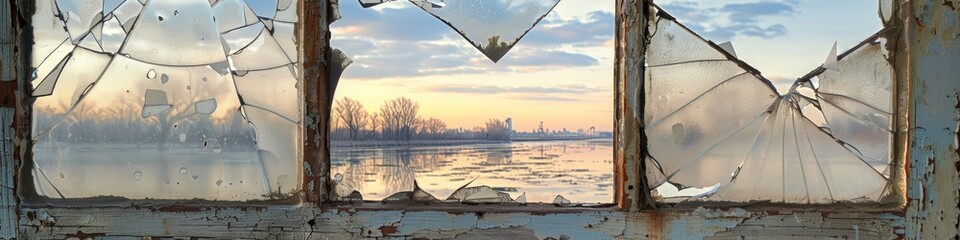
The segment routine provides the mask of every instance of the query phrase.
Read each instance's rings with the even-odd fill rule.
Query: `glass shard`
[[[714,45],[669,19],[659,18],[646,54],[648,62],[645,81],[646,99],[644,125],[653,172],[647,173],[649,179],[654,179],[655,193],[669,201],[703,200],[745,202],[750,201],[769,201],[787,203],[878,202],[889,182],[884,174],[889,161],[890,137],[891,72],[877,44],[865,44],[838,60],[835,46],[819,74],[819,85],[810,79],[799,79],[786,95],[779,96],[769,81],[744,69],[745,63],[723,57],[723,51],[735,56],[730,44]]]
[[[258,24],[260,32],[254,40],[245,46],[235,51],[229,57],[231,65],[231,70],[238,71],[247,71],[268,69],[291,64],[291,60],[286,54],[272,34],[261,24]]]
[[[839,60],[838,65],[842,72],[826,71],[817,76],[820,80],[820,85],[817,96],[821,106],[823,115],[832,133],[836,138],[848,143],[853,152],[859,154],[870,164],[880,172],[884,172],[891,161],[892,121],[892,92],[893,70],[883,53],[882,44],[874,41],[868,41],[852,51]]]
[[[475,1],[455,0],[439,1],[417,0],[409,0],[414,4],[437,18],[455,30],[493,62],[497,62],[531,29],[558,4],[560,0],[526,0],[504,1]]]
[[[125,0],[103,0],[103,4],[102,8],[105,15],[109,14],[110,13],[119,7]]]
[[[299,0],[280,0],[279,4],[274,21],[280,21],[288,23],[294,23],[298,21],[297,6]]]
[[[731,55],[735,58],[737,58],[737,55],[733,45],[731,42],[727,41],[718,45],[718,46]]]
[[[299,188],[300,117],[299,84],[290,56],[296,56],[296,42],[293,38],[296,20],[293,0],[281,0],[264,7],[265,1],[252,1],[263,16],[280,17],[282,11],[287,21],[273,29],[287,39],[279,44],[244,1],[212,1],[194,0],[145,2],[135,0],[71,1],[37,1],[37,12],[34,16],[33,83],[35,96],[33,127],[35,178],[38,194],[51,197],[80,198],[112,196],[136,199],[196,199],[240,201],[270,199],[291,199]],[[243,77],[231,74],[231,66],[245,66]],[[264,59],[282,59],[269,66],[262,68]],[[104,171],[127,173],[104,175]]]
[[[60,62],[65,54],[51,56],[57,49],[64,48],[72,48],[73,45],[65,29],[64,22],[59,18],[52,15],[60,13],[56,8],[54,1],[36,1],[36,12],[39,14],[34,14],[31,19],[31,23],[34,29],[32,52],[33,56],[31,66],[36,68],[44,62],[53,62],[54,65]],[[43,77],[38,78],[43,80]]]
[[[169,65],[201,65],[226,61],[220,42],[219,31],[215,22],[213,12],[208,2],[204,1],[157,1],[145,6],[142,12],[136,21],[135,26],[130,32],[126,43],[121,52],[137,60],[156,64]]]
[[[43,132],[47,131],[53,126],[55,119],[59,119],[81,99],[99,78],[108,65],[111,60],[110,56],[103,54],[99,54],[85,49],[79,48],[71,54],[59,75],[65,77],[59,77],[55,79],[51,79],[54,84],[50,86],[52,91],[48,96],[38,97],[34,103],[34,116],[44,116],[44,118],[37,117],[33,124],[33,137],[36,137]]]
[[[60,63],[55,66],[53,70],[41,80],[39,84],[34,89],[32,93],[33,96],[44,96],[52,94],[55,85],[58,80],[63,69],[70,60],[70,55],[68,54]]]
[[[233,77],[236,84],[238,93],[246,106],[263,109],[295,123],[299,121],[301,113],[298,102],[297,91],[298,81],[285,66],[259,71],[252,71],[243,76],[235,76]],[[263,84],[269,82],[273,84]]]
[[[364,8],[368,8],[373,7],[386,2],[391,2],[396,0],[358,0],[362,7]]]
[[[835,72],[839,72],[842,70],[841,69],[838,63],[837,47],[837,43],[835,42],[822,66],[824,68]]]
[[[94,1],[80,1],[56,0],[56,6],[59,11],[60,18],[65,24],[67,32],[70,36],[71,40],[74,44],[78,44],[93,28],[97,23],[101,21],[103,17],[102,12],[102,2]]]
[[[244,26],[248,26],[253,24],[259,22],[255,14],[247,5],[243,0],[220,0],[213,7],[213,13],[216,20],[217,26],[221,33],[228,32]]]
[[[277,21],[273,21],[273,35],[276,40],[280,45],[283,50],[291,61],[299,61],[299,54],[297,50],[296,36],[294,30],[295,32],[295,24],[291,23]]]
[[[103,51],[107,53],[117,53],[120,49],[126,37],[126,32],[125,32],[121,23],[118,18],[113,18],[108,20],[103,25],[101,31],[101,46]]]
[[[147,89],[145,93],[143,106],[141,113],[141,117],[145,118],[149,117],[156,116],[172,108],[173,105],[170,104],[166,93],[162,91],[153,89]]]
[[[223,33],[222,38],[226,45],[227,54],[231,55],[240,52],[244,48],[250,45],[263,31],[264,27],[260,24],[254,24],[247,26],[243,27]]]
[[[344,53],[339,49],[333,49],[333,54],[332,52],[333,59],[330,65],[330,69],[328,71],[329,91],[329,95],[332,99],[335,94],[336,88],[343,72],[349,65],[353,63],[353,60],[351,59]]]
[[[655,26],[651,26],[653,34],[651,37],[649,49],[659,49],[656,51],[647,51],[646,56],[646,60],[649,67],[682,63],[689,62],[723,61],[728,59],[723,54],[710,46],[710,44],[685,27],[674,21],[662,19],[659,19]]]
[[[32,78],[31,82],[33,86],[35,90],[43,79],[47,79],[47,76],[52,73],[67,59],[76,47],[74,45],[70,44],[68,40],[64,40],[61,45],[54,49],[40,61],[34,61]]]

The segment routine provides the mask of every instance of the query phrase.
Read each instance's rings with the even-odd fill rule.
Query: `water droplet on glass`
[[[343,175],[341,173],[337,173],[335,176],[335,180],[338,182],[341,182],[343,179]]]
[[[161,83],[165,84],[166,83],[170,80],[169,79],[168,75],[164,74],[162,74],[161,77]]]
[[[202,80],[203,82],[207,82],[209,80],[205,77],[203,77]]]
[[[59,173],[59,177],[62,179],[65,179],[65,174],[63,173]]]
[[[187,174],[189,172],[187,168],[186,167],[182,167],[179,169],[179,173],[182,174]]]
[[[141,171],[135,171],[133,174],[133,178],[138,181],[142,178],[142,174]]]
[[[216,183],[217,186],[221,186],[223,182],[223,180],[217,180]]]
[[[199,178],[199,176],[198,175],[194,175],[192,176],[193,180],[197,181]]]
[[[156,76],[157,74],[155,70],[152,69],[148,71],[147,75],[146,75],[148,79],[152,79],[156,78]]]
[[[179,140],[181,143],[185,142],[187,137],[186,134],[182,133],[180,134],[179,135]]]

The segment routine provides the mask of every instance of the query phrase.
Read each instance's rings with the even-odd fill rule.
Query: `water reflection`
[[[415,178],[422,188],[441,199],[445,198],[460,186],[473,179],[479,177],[472,186],[487,185],[497,190],[509,193],[514,199],[525,192],[529,202],[551,202],[559,194],[575,202],[592,203],[607,203],[612,201],[612,140],[581,141],[520,142],[496,144],[478,144],[454,146],[370,148],[362,147],[342,147],[332,149],[332,174],[340,173],[344,175],[343,183],[361,192],[366,200],[380,200],[396,192],[412,190]]]

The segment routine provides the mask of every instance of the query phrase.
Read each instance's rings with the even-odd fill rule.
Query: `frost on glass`
[[[731,44],[718,45],[703,39],[671,18],[658,17],[650,29],[652,34],[646,55],[644,131],[648,138],[649,166],[648,178],[653,181],[654,193],[666,201],[700,200],[745,202],[750,201],[766,201],[789,203],[875,202],[882,198],[889,183],[886,168],[890,164],[891,124],[891,85],[892,71],[881,51],[881,44],[868,41],[838,58],[835,47],[825,64],[811,77],[798,80],[786,94],[780,95],[769,81],[752,68],[737,59]]]
[[[413,4],[435,17],[455,30],[489,59],[496,63],[528,32],[558,4],[560,0],[484,0],[480,1],[460,0],[408,0]],[[395,0],[358,0],[364,9]]]
[[[299,165],[301,116],[298,67],[294,29],[297,22],[295,1],[187,0],[163,1],[147,0],[85,1],[37,0],[37,13],[33,16],[35,41],[32,52],[34,111],[33,127],[34,183],[40,195],[53,198],[77,198],[112,196],[136,199],[197,199],[238,201],[287,198],[299,191],[300,170]]]

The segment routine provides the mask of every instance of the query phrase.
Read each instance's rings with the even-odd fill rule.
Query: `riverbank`
[[[553,141],[594,141],[613,140],[602,138],[540,138],[536,139],[528,138],[521,138],[519,139],[512,139],[512,141],[498,140],[468,139],[470,140],[417,140],[403,141],[399,140],[393,141],[376,140],[368,141],[331,141],[331,147],[336,148],[373,148],[396,147],[421,147],[444,146],[470,145],[479,144],[501,144],[515,142],[530,142]]]
[[[336,148],[371,148],[394,147],[416,147],[439,146],[452,146],[461,145],[484,144],[496,144],[509,143],[509,141],[483,140],[421,140],[399,141],[392,141],[375,140],[371,141],[331,141],[331,147]]]

